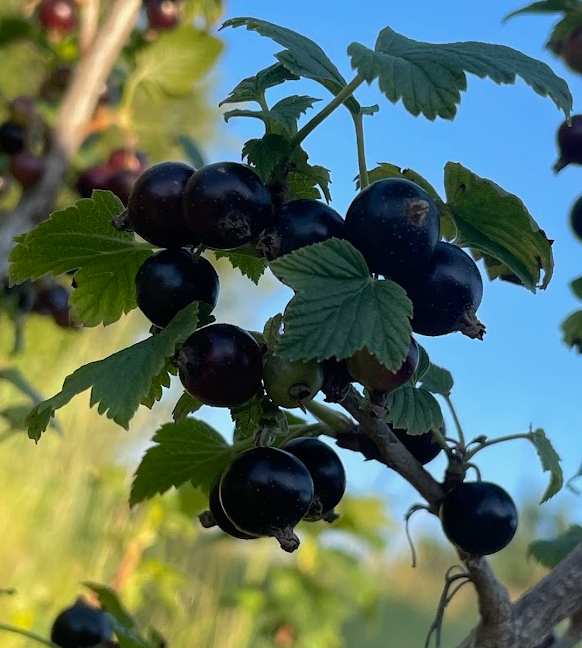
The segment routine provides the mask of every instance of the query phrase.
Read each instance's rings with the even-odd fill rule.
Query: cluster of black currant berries
[[[558,161],[554,164],[554,169],[557,173],[566,166],[570,164],[582,165],[582,115],[574,115],[571,119],[571,125],[564,121],[559,128],[557,134],[557,142],[559,153]],[[582,195],[574,203],[570,212],[570,224],[573,232],[578,239],[582,242]]]
[[[119,644],[113,640],[113,633],[106,615],[101,609],[90,605],[80,596],[72,606],[61,611],[56,618],[51,629],[51,642],[62,648],[89,648],[97,646],[104,648],[118,648]]]

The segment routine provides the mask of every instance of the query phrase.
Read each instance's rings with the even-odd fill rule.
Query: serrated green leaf
[[[249,77],[240,82],[231,92],[219,105],[230,103],[260,102],[262,99],[266,90],[281,84],[289,80],[299,80],[298,76],[290,72],[283,64],[278,62],[259,72],[255,76]]]
[[[410,381],[413,386],[416,386],[419,381],[421,381],[431,366],[430,358],[425,348],[421,345],[417,343],[419,351],[419,360],[418,365]]]
[[[575,349],[578,353],[582,353],[582,309],[571,314],[563,321],[561,325],[563,336],[563,342],[568,346]]]
[[[488,77],[498,84],[513,84],[518,75],[537,93],[544,97],[549,96],[568,117],[572,108],[572,97],[565,81],[554,74],[549,66],[507,46],[473,42],[438,44],[415,41],[399,34],[387,27],[380,32],[374,51],[356,42],[347,47],[354,69],[369,83],[378,78],[380,89],[390,102],[395,103],[401,100],[408,111],[416,117],[421,114],[431,120],[439,117],[452,120],[455,116],[462,92],[467,88],[467,72],[482,78]]]
[[[124,627],[130,629],[137,625],[135,620],[122,604],[116,592],[110,587],[93,582],[86,581],[82,584],[97,595],[103,610],[111,615]]]
[[[263,332],[264,341],[269,351],[274,351],[278,344],[280,339],[283,327],[283,314],[278,313],[267,320],[264,327]]]
[[[128,77],[124,85],[124,94],[121,105],[131,105],[137,88],[140,87],[151,96],[171,96],[175,97],[188,94],[194,84],[202,79],[212,67],[223,49],[222,41],[208,32],[190,25],[185,25],[161,34],[155,42],[139,52],[136,58],[136,67]]]
[[[488,278],[492,281],[497,279],[523,287],[523,283],[519,277],[512,272],[508,266],[499,260],[479,250],[471,249],[471,254],[476,261],[482,259]]]
[[[170,387],[171,381],[171,376],[177,374],[177,370],[171,362],[172,361],[167,361],[160,373],[152,379],[150,389],[148,393],[142,397],[141,404],[145,406],[149,409],[153,407],[155,403],[161,400],[163,393],[163,388],[167,388]]]
[[[79,368],[65,379],[62,390],[58,394],[36,406],[27,417],[28,433],[30,438],[38,441],[48,425],[55,411],[65,405],[75,396],[89,389],[91,390],[90,406],[98,405],[98,412],[112,419],[119,425],[127,429],[144,396],[150,393],[152,382],[162,371],[168,359],[174,355],[177,345],[183,343],[196,328],[198,317],[198,303],[195,302],[178,313],[164,330],[148,339],[120,351],[104,359],[90,363]]]
[[[510,19],[519,15],[532,14],[559,13],[568,11],[577,7],[579,4],[577,0],[542,0],[540,1],[534,2],[518,10],[512,12],[503,18],[502,22],[506,22]]]
[[[444,424],[443,415],[439,404],[431,393],[423,388],[416,388],[406,385],[395,390],[388,395],[387,406],[387,413],[384,418],[385,422],[390,423],[394,428],[406,430],[408,434],[415,436],[423,434],[431,430],[439,430]]]
[[[492,181],[481,178],[458,163],[449,162],[445,167],[445,185],[447,196],[447,203],[453,214],[458,233],[457,245],[478,249],[500,260],[522,281],[523,285],[534,293],[538,286],[544,290],[550,282],[553,272],[553,255],[550,241],[531,216],[522,201],[516,196],[507,192]],[[539,285],[542,269],[544,273],[543,282]]]
[[[253,436],[259,429],[263,415],[263,400],[264,394],[259,393],[242,405],[230,410],[232,419],[235,424],[235,428],[233,436],[233,441],[237,443]]]
[[[329,170],[324,167],[317,165],[311,165],[304,159],[294,160],[294,169],[288,173],[287,185],[290,195],[290,200],[295,200],[303,198],[312,199],[318,199],[322,197],[318,188],[319,187],[327,202],[331,202],[331,195],[329,187],[331,179]]]
[[[424,389],[434,394],[439,394],[445,396],[449,396],[452,390],[454,383],[453,375],[446,369],[431,363],[429,367],[422,379],[421,386]]]
[[[456,236],[456,229],[452,212],[431,184],[421,175],[410,169],[402,169],[395,165],[388,163],[380,163],[377,167],[368,172],[370,183],[386,178],[404,178],[416,183],[430,195],[435,201],[441,220],[441,234],[445,239],[450,240]],[[356,183],[359,189],[359,175],[356,179]]]
[[[284,331],[276,353],[290,360],[323,360],[334,356],[339,360],[349,357],[356,351],[364,346],[392,371],[398,370],[406,356],[410,342],[412,306],[403,289],[393,281],[372,279],[362,254],[345,240],[332,239],[294,251],[272,262],[271,267],[276,275],[296,292],[284,312]]]
[[[271,122],[275,122],[280,125],[289,137],[293,137],[297,132],[297,123],[300,117],[316,102],[321,100],[308,96],[293,95],[285,98],[278,102],[269,110],[254,110],[236,109],[228,111],[224,114],[224,118],[227,123],[231,117],[251,117],[259,119],[263,121],[268,128]]]
[[[582,6],[581,5],[576,13],[569,13],[555,25],[551,33],[546,47],[551,49],[550,44],[554,44],[559,43],[570,35],[575,30],[582,25]]]
[[[205,166],[206,162],[205,158],[199,146],[192,138],[185,135],[177,135],[176,139],[182,148],[188,159],[188,161],[194,169],[199,169]]]
[[[153,646],[146,640],[142,637],[136,629],[126,627],[121,623],[110,613],[106,613],[110,626],[116,637],[119,644],[120,648],[158,648]]]
[[[582,542],[582,526],[576,525],[572,525],[565,533],[555,538],[548,540],[537,540],[532,542],[529,546],[528,551],[528,555],[547,568],[552,569],[557,565]]]
[[[563,485],[563,473],[560,463],[561,459],[553,447],[550,441],[547,437],[543,429],[539,428],[530,433],[529,437],[533,444],[540,459],[544,473],[550,471],[550,483],[539,504],[546,502],[559,492]]]
[[[178,423],[184,421],[190,413],[196,412],[201,408],[203,404],[192,396],[187,392],[184,392],[174,408],[172,414],[174,422]]]
[[[274,55],[290,72],[300,77],[308,78],[318,82],[336,96],[347,84],[347,82],[333,63],[327,56],[320,46],[310,39],[291,30],[268,22],[250,17],[241,17],[228,20],[222,25],[221,29],[229,27],[237,28],[243,26],[250,31],[254,31],[263,36],[271,39],[287,49]],[[359,114],[361,107],[352,96],[344,105],[354,114]]]
[[[571,290],[578,299],[582,300],[582,277],[579,277],[571,282],[570,285]]]
[[[281,135],[268,133],[260,139],[251,139],[244,144],[242,151],[242,159],[246,158],[250,166],[252,166],[263,182],[266,183],[274,169],[279,167],[281,163],[290,154],[290,145],[287,139]]]
[[[132,507],[142,501],[163,493],[188,481],[195,487],[200,487],[207,492],[216,476],[225,469],[233,455],[233,449],[216,430],[203,421],[189,418],[179,423],[169,423],[162,426],[155,434],[152,441],[156,444],[147,450],[134,476],[129,502]]]
[[[250,279],[256,286],[266,270],[267,264],[265,259],[251,254],[244,254],[239,247],[239,250],[224,252],[226,251],[212,251],[217,259],[224,258],[228,259],[234,269],[238,269],[242,275]]]
[[[86,326],[107,325],[116,321],[124,314],[136,307],[134,280],[140,266],[152,253],[146,246],[135,242],[132,235],[116,230],[111,224],[111,219],[123,211],[123,205],[115,195],[107,191],[95,191],[91,199],[81,199],[73,206],[53,214],[29,233],[17,238],[18,243],[10,255],[10,277],[13,282],[19,283],[27,279],[37,279],[48,274],[56,276],[78,268],[75,277],[77,285],[70,298],[73,319]]]

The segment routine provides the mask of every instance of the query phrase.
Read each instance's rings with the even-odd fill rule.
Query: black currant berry
[[[175,1],[171,0],[151,0],[145,3],[144,2],[149,25],[149,28],[160,31],[171,29],[177,26],[180,21],[180,12],[179,7]]]
[[[249,242],[260,234],[271,222],[273,214],[273,207],[270,193],[255,172],[240,163],[223,162],[209,165],[195,172],[185,185],[184,196],[185,222],[192,235],[204,245],[221,250],[235,249]]]
[[[114,171],[110,176],[105,188],[115,194],[126,207],[128,205],[129,199],[134,186],[142,174],[141,170],[123,169],[122,170]]]
[[[56,324],[62,328],[76,328],[76,324],[71,318],[69,300],[69,291],[63,286],[56,283],[38,291],[33,307],[32,311],[42,315],[51,315]]]
[[[8,155],[14,155],[20,152],[25,148],[26,140],[26,131],[24,127],[11,121],[5,121],[0,127],[0,152],[6,153]]]
[[[78,21],[74,3],[69,0],[42,0],[39,9],[39,19],[42,26],[49,31],[56,32],[63,34],[71,32],[77,27]]]
[[[382,392],[388,392],[398,388],[410,380],[417,368],[419,360],[419,350],[416,342],[412,337],[407,355],[401,366],[396,372],[392,372],[364,347],[358,351],[347,360],[347,368],[353,379],[361,384],[371,391]]]
[[[177,354],[177,360],[180,378],[185,389],[202,403],[217,407],[235,407],[249,400],[259,389],[262,378],[262,356],[260,348],[253,336],[239,327],[229,324],[212,324],[198,330],[188,338]]]
[[[578,73],[582,73],[582,27],[577,27],[560,42],[559,54],[569,68],[573,71]]]
[[[150,321],[160,328],[165,328],[177,313],[194,301],[199,301],[208,305],[212,311],[216,305],[219,293],[219,278],[211,263],[203,257],[197,256],[187,249],[171,249],[161,251],[149,257],[140,267],[135,277],[136,299],[138,306]]]
[[[198,244],[198,239],[191,234],[185,225],[183,211],[183,192],[187,182],[195,170],[186,164],[175,162],[166,162],[154,166],[143,173],[134,185],[128,204],[128,218],[131,226],[143,239],[160,247],[172,248]]]
[[[222,506],[220,499],[220,483],[222,474],[214,481],[209,494],[209,508],[215,523],[222,531],[231,536],[238,539],[256,539],[258,536],[245,533],[236,528],[227,516]]]
[[[424,465],[436,458],[443,448],[442,447],[432,432],[430,431],[420,435],[409,435],[406,430],[398,429],[392,429],[393,432],[399,440],[420,464]]]
[[[510,495],[498,485],[488,482],[465,482],[450,491],[443,500],[439,513],[444,531],[449,540],[464,552],[480,555],[486,555],[496,553],[508,545],[514,536],[517,529],[518,519],[517,509]]]
[[[226,514],[236,527],[249,534],[276,537],[284,551],[292,552],[299,546],[299,540],[292,530],[309,511],[314,495],[314,483],[306,466],[294,456],[280,449],[269,447],[256,447],[237,456],[223,474],[220,485],[220,500]]]
[[[88,648],[107,643],[112,637],[112,631],[106,616],[102,610],[87,605],[82,598],[78,598],[74,605],[62,611],[54,621],[51,631],[51,641],[62,648]]]
[[[428,193],[412,181],[398,178],[390,178],[377,181],[358,194],[349,207],[345,220],[344,237],[362,253],[371,272],[396,279],[418,273],[428,266],[440,235],[440,222],[438,210],[434,201]]]
[[[86,168],[79,176],[75,184],[76,189],[83,198],[91,198],[92,194],[94,190],[107,190],[112,172],[105,164],[99,164]]]
[[[557,132],[557,142],[559,153],[559,159],[554,165],[553,170],[557,173],[570,164],[582,164],[582,115],[573,115],[571,118],[571,126],[565,120],[559,128]]]
[[[37,156],[27,150],[23,150],[10,157],[9,169],[15,180],[25,189],[30,189],[39,183],[46,169],[46,162],[45,158]]]
[[[582,196],[580,196],[575,202],[572,207],[570,213],[570,224],[573,231],[576,237],[582,242]]]
[[[323,371],[321,365],[315,361],[305,362],[291,362],[279,356],[269,353],[264,359],[263,380],[266,393],[275,405],[286,408],[295,408],[312,400],[322,387],[323,383]]]
[[[293,440],[283,445],[282,449],[290,453],[302,462],[310,473],[314,486],[314,498],[305,519],[311,521],[320,520],[330,513],[343,497],[346,487],[346,474],[340,458],[330,446],[315,438],[302,437]]]
[[[439,336],[458,331],[471,338],[483,339],[485,327],[476,316],[476,312],[481,302],[483,290],[483,281],[474,260],[460,248],[448,243],[441,242],[437,244],[430,266],[423,275],[401,282],[413,304],[412,328],[417,333],[429,336]]]
[[[338,213],[324,203],[315,200],[301,199],[284,204],[279,213],[279,217],[276,225],[267,229],[260,241],[258,247],[263,250],[266,258],[272,260],[298,249],[309,245],[327,240],[333,237],[343,238],[344,221]]]

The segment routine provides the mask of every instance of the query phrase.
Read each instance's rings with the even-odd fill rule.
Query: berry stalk
[[[4,631],[20,635],[44,645],[50,648],[60,648],[56,644],[36,634],[19,627],[4,623],[0,623],[0,631]]]

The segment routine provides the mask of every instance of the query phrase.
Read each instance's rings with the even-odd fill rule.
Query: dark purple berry
[[[573,231],[578,240],[582,241],[582,196],[580,196],[573,205],[571,209],[570,216],[570,224]]]
[[[257,539],[258,536],[245,533],[236,528],[227,516],[222,506],[220,499],[220,483],[222,474],[213,483],[209,496],[209,509],[218,527],[227,534],[238,539]]]
[[[558,173],[569,164],[582,164],[582,115],[573,115],[571,118],[571,126],[565,120],[559,128],[557,132],[557,143],[559,151],[559,158],[553,168],[556,173]]]
[[[79,598],[74,605],[64,610],[56,617],[51,630],[51,641],[62,648],[89,648],[107,643],[112,637],[112,631],[105,613],[101,610],[87,605],[82,598]]]
[[[24,150],[26,142],[26,128],[11,121],[5,121],[0,127],[0,152],[6,153],[8,155],[14,155]]]

